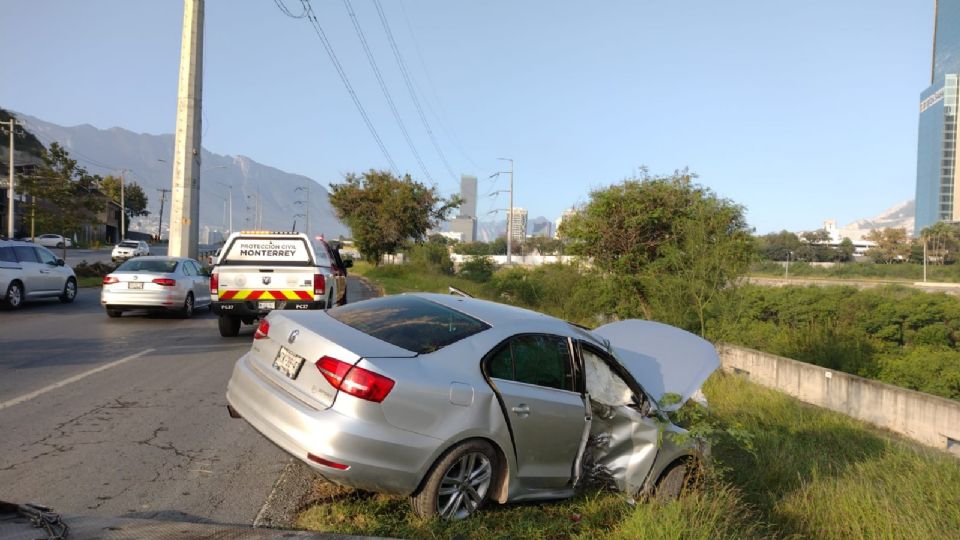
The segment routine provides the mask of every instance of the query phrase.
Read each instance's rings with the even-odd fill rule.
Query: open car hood
[[[721,364],[714,345],[694,334],[675,327],[657,322],[631,319],[608,324],[595,329],[593,333],[609,341],[617,358],[640,385],[660,404],[665,394],[671,393],[679,395],[679,402],[660,405],[661,410],[676,410],[692,396]]]

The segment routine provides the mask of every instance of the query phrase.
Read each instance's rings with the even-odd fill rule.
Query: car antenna
[[[468,298],[473,298],[473,296],[469,294],[462,290],[452,286],[448,286],[448,290],[449,294],[454,295],[460,296]]]

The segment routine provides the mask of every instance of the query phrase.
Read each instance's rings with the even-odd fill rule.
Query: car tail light
[[[211,295],[214,299],[218,299],[218,289],[219,281],[218,272],[214,271],[210,276],[210,291]]]
[[[107,284],[119,283],[119,280],[116,276],[108,275],[103,278],[102,284],[106,285]]]
[[[169,278],[156,278],[152,280],[152,283],[157,284],[162,286],[171,287],[176,286],[176,280]]]
[[[325,280],[323,274],[314,274],[313,282],[314,286],[314,295],[325,295]]]
[[[255,340],[267,338],[269,333],[270,323],[265,319],[261,320],[255,332],[253,337]]]
[[[325,355],[315,363],[316,367],[331,385],[337,389],[358,398],[379,403],[383,401],[394,386],[395,382],[391,379],[384,376]]]
[[[340,470],[348,470],[350,466],[322,458],[311,453],[308,453],[307,457],[310,460],[325,466]]]

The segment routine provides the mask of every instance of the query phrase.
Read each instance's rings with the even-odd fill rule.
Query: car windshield
[[[134,248],[138,247],[138,243],[136,242],[128,241],[124,241],[119,244],[120,247],[129,247]]]
[[[329,309],[328,314],[339,321],[353,328],[386,342],[416,353],[429,353],[490,328],[488,324],[455,310],[418,297],[401,295],[380,298]]]
[[[117,268],[117,271],[145,272],[166,273],[172,273],[177,269],[178,261],[172,260],[147,260],[139,259],[125,262]]]

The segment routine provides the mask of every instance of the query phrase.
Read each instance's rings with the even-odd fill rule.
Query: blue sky
[[[506,179],[484,180],[502,167],[496,157],[513,157],[516,165],[515,205],[554,220],[567,207],[587,201],[590,190],[622,180],[644,164],[655,174],[689,166],[716,193],[743,205],[756,232],[815,229],[831,217],[842,225],[914,197],[919,93],[929,85],[934,1],[874,0],[734,1],[502,1],[380,0],[440,147],[455,171],[480,177],[481,212],[507,206],[506,194],[483,198],[484,193],[506,188]],[[219,154],[243,154],[268,165],[312,177],[322,184],[339,181],[344,173],[387,166],[307,20],[286,18],[272,0],[206,0],[203,146]],[[63,125],[120,126],[137,132],[170,133],[174,130],[182,2],[134,0],[0,0],[0,105]],[[369,116],[400,169],[425,180],[386,103],[341,0],[312,0],[315,12]],[[459,190],[431,143],[406,90],[372,0],[350,0],[400,114],[435,183],[445,195]],[[285,0],[298,13],[298,0]]]

